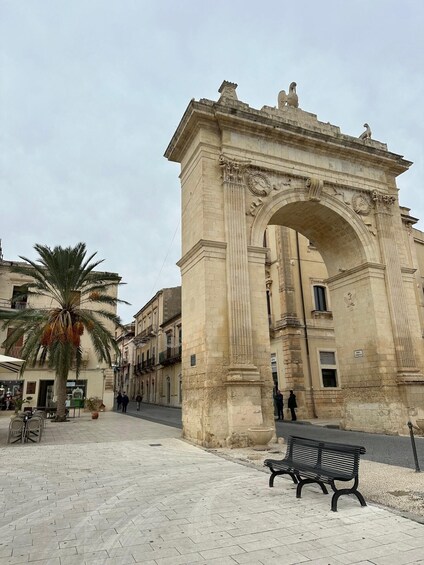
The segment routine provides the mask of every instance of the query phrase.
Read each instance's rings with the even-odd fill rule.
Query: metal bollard
[[[420,472],[420,470],[417,453],[414,435],[413,430],[413,424],[409,421],[408,420],[407,424],[409,428],[410,432],[411,441],[414,458],[415,464],[415,470],[416,472]]]

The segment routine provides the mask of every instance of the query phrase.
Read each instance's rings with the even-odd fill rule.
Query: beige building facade
[[[119,354],[113,367],[114,371],[114,389],[117,396],[117,392],[127,392],[130,397],[134,396],[134,358],[135,346],[134,342],[135,328],[135,322],[132,322],[116,329],[115,334],[116,342],[119,350]]]
[[[415,221],[399,204],[396,178],[412,164],[366,135],[356,138],[341,133],[338,127],[318,121],[316,116],[300,109],[296,98],[280,93],[277,106],[254,109],[237,99],[236,84],[223,81],[218,102],[203,99],[190,102],[164,156],[181,164],[182,210],[182,319],[184,334],[182,350],[183,400],[183,433],[188,439],[207,446],[230,445],[239,446],[247,444],[249,426],[274,426],[272,391],[274,385],[270,357],[283,358],[281,378],[288,388],[296,388],[304,416],[340,413],[343,428],[399,434],[409,418],[424,416],[423,345],[421,255],[412,227]],[[273,262],[263,241],[267,226],[273,226],[283,251],[301,248],[301,242],[291,240],[296,232],[305,236],[312,264],[315,248],[324,260],[325,268],[301,274],[311,280],[311,291],[299,299],[290,287],[296,275],[296,255],[282,265]],[[270,315],[274,342],[279,342],[279,350],[271,351]],[[306,343],[320,342],[306,352]]]
[[[163,288],[145,305],[135,314],[135,330],[133,360],[133,376],[130,386],[130,395],[133,399],[137,394],[141,394],[144,402],[174,406],[180,406],[182,397],[181,360],[182,336],[181,309],[181,287]]]
[[[94,349],[88,336],[84,334],[82,338],[83,358],[83,366],[77,379],[74,369],[70,372],[67,384],[68,399],[71,405],[71,400],[77,396],[85,398],[94,397],[102,398],[107,409],[112,409],[114,400],[114,370],[105,364],[98,361]],[[20,391],[24,398],[32,397],[30,401],[23,406],[32,407],[46,407],[55,401],[55,371],[45,366],[34,366],[36,367],[27,366],[23,375],[15,375],[0,368],[0,383],[3,388],[10,388],[12,392]],[[14,297],[21,294],[20,286],[31,281],[22,275],[12,272],[11,267],[17,263],[0,260],[0,310],[7,310],[25,309],[29,306],[34,308],[51,307],[50,302],[46,303],[44,297],[32,295],[26,299],[17,301]],[[21,359],[21,346],[17,345],[8,355]],[[0,324],[0,352],[5,353],[1,345],[7,336],[7,330],[2,330]],[[114,333],[113,323],[105,320],[104,325],[109,325],[109,330]],[[116,308],[105,304],[104,308],[112,308],[116,313]],[[117,287],[113,287],[110,292],[117,293]]]

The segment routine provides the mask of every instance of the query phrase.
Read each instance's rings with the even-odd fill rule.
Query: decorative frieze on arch
[[[375,237],[377,233],[376,221],[374,216],[377,205],[382,206],[388,206],[394,203],[395,199],[386,195],[381,195],[376,191],[369,191],[325,181],[316,177],[293,175],[253,165],[250,161],[239,159],[222,154],[219,158],[219,165],[222,170],[222,183],[230,183],[243,189],[245,196],[245,202],[247,221],[251,228],[251,245],[259,245],[262,235],[271,216],[266,211],[267,221],[257,221],[258,215],[263,216],[264,209],[268,209],[284,205],[294,201],[307,201],[316,202],[333,209],[349,223],[356,226],[358,233],[365,231],[360,229],[361,224],[369,234]],[[376,261],[380,259],[374,254],[367,260]],[[256,233],[256,227],[260,224],[259,233]]]
[[[380,193],[375,190],[360,189],[350,186],[338,184],[314,177],[309,176],[289,175],[285,173],[256,166],[249,161],[231,157],[221,153],[219,160],[219,165],[222,171],[222,182],[230,182],[246,187],[246,215],[254,218],[267,201],[284,191],[299,190],[304,192],[306,198],[319,203],[324,195],[335,197],[354,212],[362,221],[371,235],[376,236],[377,230],[374,215],[377,206],[389,210],[397,200],[395,196]]]

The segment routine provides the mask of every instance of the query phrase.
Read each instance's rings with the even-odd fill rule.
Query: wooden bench
[[[362,507],[367,505],[362,495],[357,489],[359,481],[358,473],[359,469],[360,455],[365,453],[365,447],[314,440],[296,436],[289,436],[287,443],[287,449],[284,459],[280,460],[266,459],[264,463],[271,471],[269,482],[270,487],[274,487],[274,480],[277,475],[288,474],[296,485],[296,497],[301,499],[301,492],[304,485],[310,483],[317,483],[321,488],[324,494],[329,494],[325,484],[329,484],[334,493],[331,502],[331,511],[337,511],[337,503],[340,496],[346,494],[356,495]],[[353,481],[351,488],[337,488],[335,481]]]

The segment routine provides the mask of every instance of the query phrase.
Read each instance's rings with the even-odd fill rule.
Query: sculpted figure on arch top
[[[286,105],[297,109],[299,105],[298,101],[298,97],[296,91],[296,86],[297,86],[296,82],[292,82],[289,87],[289,92],[288,94],[283,90],[279,92],[278,99],[278,109],[282,109]]]

